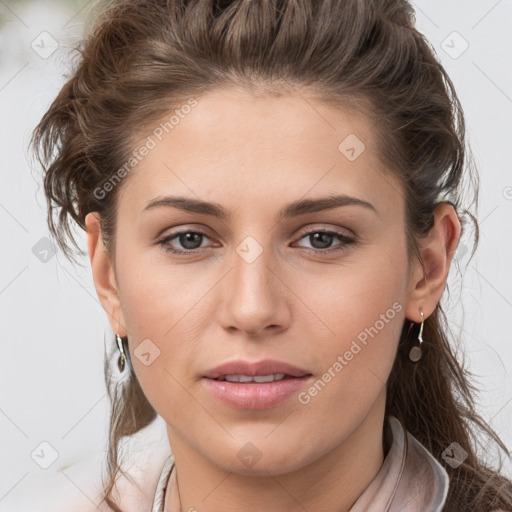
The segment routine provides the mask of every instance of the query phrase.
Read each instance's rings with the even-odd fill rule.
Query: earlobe
[[[94,283],[97,294],[103,308],[107,314],[109,323],[113,331],[123,338],[127,334],[121,308],[119,295],[112,263],[109,255],[105,249],[101,235],[101,231],[100,218],[98,212],[91,212],[85,218],[87,241],[89,256]]]
[[[406,317],[415,322],[421,322],[420,309],[424,311],[425,318],[431,315],[440,300],[446,284],[451,263],[460,238],[461,228],[460,222],[456,212],[451,204],[445,202],[436,206],[434,213],[434,224],[427,236],[418,241],[422,262],[416,260],[414,269],[411,276],[409,297],[406,308]]]

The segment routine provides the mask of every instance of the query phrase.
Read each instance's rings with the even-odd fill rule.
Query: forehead
[[[399,182],[379,160],[371,121],[359,112],[322,103],[304,94],[295,93],[259,95],[235,88],[217,90],[196,98],[194,106],[181,109],[179,106],[145,129],[136,146],[143,144],[150,146],[123,188],[121,195],[129,198],[131,204],[141,211],[150,199],[168,193],[235,203],[242,208],[247,198],[266,202],[295,200],[306,195],[315,196],[336,192],[350,194],[395,210],[402,200]]]

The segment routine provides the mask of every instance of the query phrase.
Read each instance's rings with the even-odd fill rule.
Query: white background
[[[97,472],[106,447],[108,402],[103,377],[104,338],[111,339],[111,332],[95,292],[86,258],[83,269],[71,266],[60,252],[44,264],[32,250],[47,235],[45,202],[37,167],[30,163],[27,146],[31,131],[62,85],[70,65],[68,52],[82,32],[82,20],[90,5],[86,0],[58,4],[42,0],[21,2],[0,2],[0,350],[0,511],[14,511],[28,494],[51,490],[45,482],[56,482],[76,497],[75,503],[88,501],[87,472]],[[430,39],[455,85],[466,114],[469,136],[481,178],[481,201],[479,215],[482,239],[475,257],[465,269],[464,245],[458,255],[464,274],[462,286],[453,267],[449,283],[452,298],[444,297],[454,335],[459,335],[469,370],[475,375],[475,384],[482,390],[478,397],[479,410],[501,436],[507,447],[512,448],[512,337],[510,323],[512,316],[512,175],[510,163],[512,104],[512,0],[418,0],[415,4],[418,28]],[[52,451],[39,444],[47,441],[59,455],[49,469],[40,468],[30,454]],[[31,47],[32,41],[40,53],[51,51],[51,39],[41,32],[48,32],[60,45],[49,58],[44,58]],[[512,476],[511,462],[507,459],[504,469]],[[470,46],[458,57],[465,40]],[[156,422],[156,429],[161,433],[163,423]]]

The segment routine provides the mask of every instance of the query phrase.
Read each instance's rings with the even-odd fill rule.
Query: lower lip
[[[207,388],[211,391],[213,395],[226,404],[236,408],[253,410],[270,408],[279,404],[298,392],[305,384],[309,380],[311,376],[303,376],[305,377],[287,378],[282,380],[265,383],[254,383],[256,382],[243,383],[223,381],[208,378],[204,378]]]

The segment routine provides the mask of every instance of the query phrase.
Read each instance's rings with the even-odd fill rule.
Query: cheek
[[[142,251],[140,255],[121,259],[118,266],[119,279],[122,283],[122,309],[126,327],[134,341],[139,342],[146,338],[153,340],[156,344],[169,344],[178,337],[184,339],[193,339],[197,324],[194,320],[202,310],[204,298],[215,285],[216,277],[204,272],[200,273],[195,265],[165,263],[165,259],[156,263],[148,259]]]
[[[197,309],[192,309],[204,294],[195,283],[183,278],[183,273],[175,269],[171,273],[169,269],[145,264],[142,255],[139,259],[132,250],[131,256],[118,259],[117,273],[122,284],[121,304],[124,321],[128,333],[131,362],[144,393],[155,409],[160,413],[163,405],[164,410],[184,410],[190,406],[190,398],[180,386],[190,366],[190,358],[195,346],[193,340],[198,337],[193,331],[198,325],[189,318],[197,316]],[[119,244],[119,254],[123,253],[123,246]],[[165,404],[159,403],[165,399]]]
[[[325,275],[311,276],[305,282],[304,300],[317,315],[325,335],[325,342],[321,345],[331,345],[338,350],[351,340],[358,338],[364,343],[365,339],[395,339],[400,332],[406,293],[406,280],[403,270],[406,264],[405,259],[395,252],[391,264],[385,249],[376,247],[374,251],[357,258],[345,265],[328,270]]]
[[[322,402],[326,407],[338,400],[363,409],[370,406],[384,386],[392,368],[405,316],[406,280],[403,270],[407,262],[399,251],[385,250],[380,247],[379,252],[359,260],[357,264],[338,271],[336,275],[322,281],[321,293],[314,293],[315,285],[311,284],[307,301],[313,311],[317,312],[322,322],[315,321],[315,326],[323,331],[321,336],[317,334],[313,357],[322,369],[319,381],[304,397],[304,402],[316,400],[316,396],[324,395]],[[309,338],[315,339],[315,331],[311,327],[305,326]],[[393,260],[388,259],[393,253]]]

